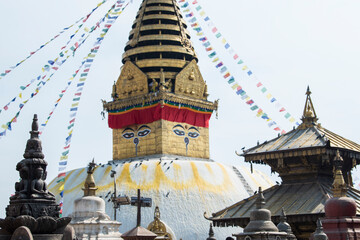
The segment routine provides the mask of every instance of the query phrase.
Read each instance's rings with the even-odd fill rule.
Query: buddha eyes
[[[200,134],[196,132],[189,132],[188,135],[190,138],[197,138]]]
[[[185,134],[185,132],[181,130],[176,129],[172,131],[174,132],[174,133],[179,136],[184,136]]]
[[[134,137],[134,133],[126,133],[122,135],[124,136],[123,137],[126,139],[130,139]]]
[[[137,135],[139,136],[137,137],[144,137],[148,135],[151,131],[152,130],[146,129],[142,131],[139,131]]]

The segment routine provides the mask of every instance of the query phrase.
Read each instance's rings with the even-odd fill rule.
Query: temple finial
[[[258,196],[256,200],[256,207],[257,209],[261,209],[264,208],[265,204],[265,199],[263,194],[262,189],[263,188],[259,187],[258,194]]]
[[[307,88],[306,95],[307,96],[306,99],[305,105],[302,118],[303,123],[300,126],[304,128],[306,128],[314,126],[317,122],[318,119],[311,99],[311,93],[309,85]]]
[[[216,240],[215,236],[214,238],[214,233],[212,223],[210,223],[209,236],[207,239],[208,240]]]
[[[344,180],[342,172],[343,160],[340,154],[339,150],[337,150],[336,155],[334,159],[335,172],[334,173],[334,182],[332,188],[333,193],[333,197],[345,197],[347,192],[347,186]]]
[[[42,152],[42,147],[41,142],[39,139],[39,133],[38,128],[39,130],[37,114],[34,114],[34,117],[32,123],[30,134],[30,138],[27,142],[26,149],[25,148],[24,158],[37,158],[44,159],[44,155]]]
[[[91,161],[88,165],[87,175],[88,174],[84,184],[84,188],[82,189],[84,192],[84,196],[95,196],[96,190],[97,190],[95,182],[93,175],[96,165],[96,164],[93,158],[92,163]]]
[[[328,238],[327,236],[323,231],[322,223],[320,219],[318,219],[317,222],[317,227],[315,233],[313,235],[313,239],[316,240],[327,240]]]

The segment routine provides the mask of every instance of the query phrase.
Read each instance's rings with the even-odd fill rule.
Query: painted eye
[[[174,132],[174,133],[179,136],[184,136],[185,134],[185,132],[181,130],[176,129],[172,131]]]
[[[145,130],[138,132],[137,136],[138,134],[138,137],[144,137],[148,135],[151,131],[150,129],[145,129]]]
[[[200,136],[200,134],[196,132],[189,132],[188,135],[190,138],[196,138]]]
[[[123,137],[126,139],[130,139],[134,137],[134,133],[126,133],[122,135],[124,136]]]

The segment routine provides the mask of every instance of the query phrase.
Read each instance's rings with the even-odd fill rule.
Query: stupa
[[[115,213],[110,198],[113,191],[113,180],[110,176],[111,170],[117,173],[115,179],[118,194],[130,196],[134,195],[139,187],[146,196],[153,198],[153,206],[159,206],[163,214],[163,221],[169,225],[179,239],[207,239],[208,223],[203,217],[203,212],[210,212],[249,196],[260,186],[267,188],[273,185],[270,179],[259,171],[252,173],[244,167],[227,166],[210,159],[209,146],[209,120],[213,111],[217,109],[217,102],[208,101],[207,87],[197,64],[198,59],[192,46],[186,24],[181,14],[178,4],[173,0],[143,0],[129,36],[129,41],[126,45],[122,60],[123,64],[120,75],[112,90],[112,101],[103,103],[108,115],[108,123],[113,132],[113,159],[106,164],[96,168],[93,175],[98,187],[98,194],[106,200],[106,211],[111,217]],[[80,196],[84,182],[86,171],[84,167],[66,173],[63,211],[65,215],[72,212],[72,202]],[[135,225],[135,219],[127,217],[134,215],[134,210],[129,206],[122,206],[117,218],[124,224],[119,229],[123,233]],[[148,225],[153,219],[154,207],[143,210],[143,222]],[[220,240],[232,235],[233,230],[222,229],[216,233]],[[60,193],[55,179],[50,185],[55,194]]]
[[[244,151],[245,162],[267,164],[281,177],[282,183],[265,190],[264,195],[267,200],[265,207],[271,211],[273,223],[280,223],[282,208],[287,212],[287,221],[290,225],[293,232],[298,239],[308,239],[316,228],[316,221],[325,216],[324,203],[333,196],[332,185],[334,181],[333,171],[336,165],[334,158],[339,152],[343,159],[342,172],[347,189],[346,196],[355,199],[357,205],[356,214],[359,214],[360,192],[352,186],[351,170],[360,162],[360,145],[336,134],[322,127],[318,120],[311,97],[311,92],[308,87],[306,94],[306,100],[301,125],[289,132],[276,138]],[[250,197],[214,213],[208,219],[212,220],[215,226],[239,226],[244,227],[248,224],[250,217],[250,211],[254,209],[256,198]]]
[[[87,175],[84,186],[83,190],[85,195],[75,200],[74,205],[74,212],[71,214],[72,220],[70,224],[75,230],[76,236],[79,240],[85,239],[108,240],[119,240],[121,235],[119,228],[121,223],[116,221],[112,221],[105,211],[105,201],[101,198],[96,195],[96,185],[94,179],[92,175],[95,169],[96,165],[93,160],[89,165],[87,171]]]

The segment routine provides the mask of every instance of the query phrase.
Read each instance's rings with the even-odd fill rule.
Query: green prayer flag
[[[264,86],[261,90],[264,94],[267,90]]]
[[[255,105],[250,108],[252,111],[253,111],[259,108],[257,107],[259,106]]]

